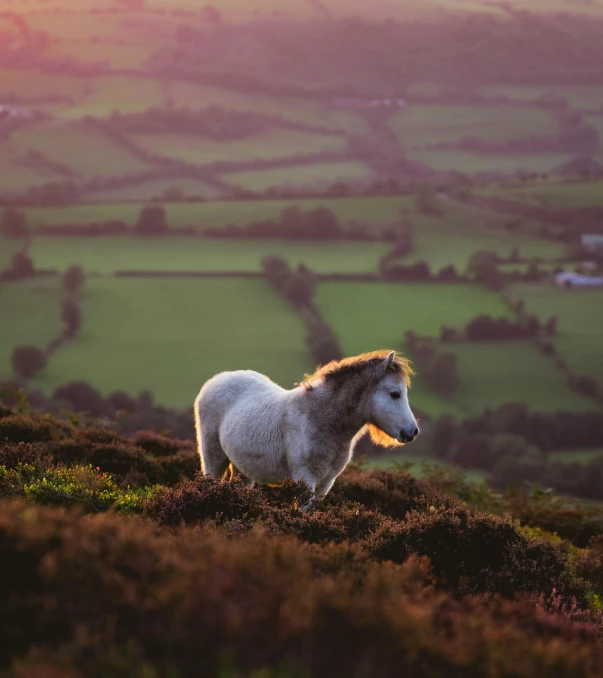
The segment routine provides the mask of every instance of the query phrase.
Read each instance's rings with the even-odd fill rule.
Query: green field
[[[235,186],[239,186],[250,190],[263,191],[271,187],[291,187],[302,186],[315,187],[326,186],[339,182],[368,182],[376,177],[369,168],[361,162],[349,161],[350,162],[322,163],[269,170],[239,172],[222,175],[222,179]]]
[[[508,342],[475,342],[459,344],[446,344],[441,346],[442,350],[453,352],[457,355],[461,384],[453,399],[455,403],[469,411],[477,413],[488,407],[496,407],[508,402],[524,402],[534,411],[553,412],[560,410],[581,411],[596,408],[592,401],[575,393],[568,388],[563,373],[555,368],[553,363],[530,344],[518,341]]]
[[[12,95],[22,99],[37,99],[50,96],[58,96],[76,98],[83,96],[90,80],[62,74],[46,73],[16,69],[0,68],[0,96]]]
[[[0,194],[4,193],[19,192],[23,191],[33,186],[53,181],[56,181],[57,177],[54,173],[43,169],[32,168],[23,164],[23,160],[15,151],[10,142],[6,143],[0,142]]]
[[[290,129],[271,129],[243,139],[231,140],[227,142],[193,135],[169,133],[165,134],[136,133],[130,135],[131,140],[145,150],[153,154],[197,164],[204,164],[222,161],[243,161],[266,158],[283,158],[296,155],[309,155],[326,151],[344,151],[346,143],[343,137],[334,135],[316,134]]]
[[[429,283],[349,283],[329,282],[318,285],[317,304],[337,334],[344,354],[351,355],[381,348],[404,349],[404,336],[407,330],[412,330],[422,335],[438,337],[441,325],[462,326],[478,313],[490,313],[497,316],[509,316],[509,311],[497,294],[480,287],[459,284],[453,285]],[[450,413],[460,416],[467,413],[467,408],[441,396],[427,388],[419,376],[414,378],[410,402],[419,409],[433,416]],[[483,403],[480,410],[487,404]]]
[[[39,279],[12,283],[1,283],[0,291],[0,382],[4,378],[13,376],[10,361],[12,351],[19,345],[33,344],[43,349],[50,340],[61,334],[60,309],[61,292],[58,280]]]
[[[534,134],[554,134],[558,129],[557,123],[548,113],[542,110],[502,104],[498,105],[447,105],[413,104],[394,115],[389,124],[404,146],[408,149],[420,149],[432,144],[455,142],[465,137],[470,137],[492,142],[503,142],[525,137]]]
[[[204,109],[210,106],[219,106],[227,109],[282,116],[291,121],[310,125],[344,130],[351,133],[359,133],[366,132],[367,126],[362,116],[354,112],[335,110],[319,101],[297,97],[273,97],[208,86],[192,82],[174,81],[166,83],[167,98],[175,108],[185,107],[193,110]]]
[[[385,197],[279,200],[237,201],[217,201],[202,203],[165,203],[169,224],[176,227],[191,225],[201,228],[221,227],[231,224],[247,224],[254,221],[276,218],[284,209],[294,204],[307,211],[322,206],[330,208],[345,223],[355,220],[370,223],[382,223],[400,219],[403,210],[412,209],[413,196]],[[114,203],[110,204],[72,205],[64,207],[51,207],[29,208],[25,210],[31,225],[37,227],[45,225],[88,223],[119,219],[131,225],[135,224],[140,211],[145,203]]]
[[[603,206],[603,180],[594,181],[570,183],[561,183],[557,182],[525,188],[515,188],[511,189],[495,188],[482,189],[478,192],[487,197],[495,197],[515,202],[519,202],[537,206],[567,208],[580,208],[598,206]]]
[[[7,238],[6,236],[0,235],[0,272],[10,267],[12,256],[23,248],[23,242],[19,239]]]
[[[287,303],[272,292],[264,280],[166,280],[88,279],[82,298],[83,329],[75,342],[60,349],[51,359],[47,368],[32,384],[48,393],[59,385],[72,380],[87,380],[104,394],[121,389],[133,394],[150,388],[159,403],[178,408],[191,407],[196,394],[206,379],[222,370],[243,368],[261,370],[286,387],[290,387],[313,367],[303,340],[305,328]],[[17,307],[17,301],[12,300],[12,314],[29,319],[17,342],[41,343],[37,325]],[[41,308],[51,316],[47,302]]]
[[[183,177],[174,179],[158,179],[135,185],[131,185],[96,191],[92,191],[86,194],[86,198],[98,202],[141,201],[148,201],[160,199],[169,191],[176,190],[186,197],[209,199],[221,197],[224,193],[214,186],[202,181],[189,177]]]
[[[599,137],[599,144],[603,143],[603,103],[600,103],[599,110],[598,114],[592,115],[586,115],[585,118],[586,122],[591,125],[597,130]],[[601,162],[601,157],[599,153],[599,162]]]
[[[66,165],[83,178],[91,178],[95,176],[107,176],[140,172],[149,169],[150,165],[123,148],[108,137],[78,124],[49,123],[14,133],[11,138],[12,147],[23,156],[29,151],[37,151],[43,153],[49,160]]]
[[[495,252],[502,257],[509,257],[513,248],[518,248],[522,257],[556,258],[564,255],[565,249],[562,244],[518,234],[513,234],[500,230],[477,230],[470,225],[452,225],[446,221],[442,223],[426,224],[415,230],[413,252],[402,260],[403,263],[425,260],[430,264],[432,271],[436,272],[443,267],[452,264],[456,267],[458,272],[464,272],[469,259],[474,252],[481,249],[487,249]]]
[[[482,87],[481,92],[488,96],[502,96],[521,101],[531,101],[547,95],[553,95],[563,98],[573,107],[588,111],[601,110],[603,99],[603,87],[599,85],[531,85],[495,85]]]
[[[456,150],[430,150],[422,149],[410,151],[409,157],[413,159],[424,163],[435,170],[444,171],[458,171],[468,174],[473,174],[481,172],[502,173],[513,173],[520,170],[532,172],[549,172],[574,158],[572,154],[557,153],[553,152],[536,154],[527,152],[523,153],[478,153]]]
[[[37,12],[27,14],[27,20],[31,28],[48,32],[52,40],[46,47],[44,54],[47,58],[61,58],[77,56],[78,61],[87,62],[108,62],[114,69],[126,69],[141,68],[144,61],[156,50],[156,45],[148,31],[153,22],[138,22],[135,14],[121,13],[94,13],[79,10],[66,16],[59,12]],[[166,24],[166,19],[155,18],[156,27]],[[60,7],[62,3],[52,2],[53,9]]]
[[[572,370],[580,374],[590,374],[603,382],[603,360],[602,355],[603,317],[601,313],[603,306],[603,289],[571,290],[562,289],[552,284],[516,284],[509,286],[509,293],[512,298],[525,300],[527,313],[535,313],[543,321],[554,315],[558,317],[558,335],[554,342],[558,351],[565,359]]]
[[[553,461],[558,461],[566,463],[573,463],[586,464],[592,461],[603,457],[603,449],[593,449],[591,450],[580,450],[556,452],[549,453],[549,459]]]
[[[81,237],[34,236],[28,252],[36,267],[63,270],[74,264],[81,265],[88,273],[111,274],[118,270],[167,271],[261,271],[261,259],[268,254],[278,254],[286,258],[293,267],[302,262],[317,273],[367,273],[376,272],[378,259],[387,251],[389,246],[385,243],[292,241],[255,239],[217,240],[213,239],[112,237],[93,239]]]
[[[74,118],[80,118],[86,115],[101,117],[105,117],[116,111],[123,113],[130,113],[142,111],[151,107],[164,105],[164,97],[161,80],[143,77],[120,75],[108,75],[94,78],[87,90],[86,95],[78,99],[77,105],[65,112],[65,117]]]
[[[225,18],[231,21],[245,21],[256,18],[285,18],[306,19],[317,18],[318,14],[311,4],[303,0],[289,0],[285,5],[279,0],[220,0],[219,7]],[[178,0],[174,2],[164,0],[147,0],[146,5],[151,9],[163,9],[177,5],[178,9],[197,11],[200,7],[199,3],[194,0]]]

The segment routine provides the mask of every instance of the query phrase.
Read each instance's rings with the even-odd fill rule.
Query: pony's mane
[[[332,361],[320,367],[312,375],[305,375],[299,385],[311,390],[315,383],[321,380],[327,381],[340,378],[348,378],[369,372],[377,367],[381,362],[387,358],[392,351],[383,349],[346,358]],[[404,379],[408,387],[411,382],[410,378],[414,373],[408,360],[401,356],[396,354],[387,371],[393,372]]]

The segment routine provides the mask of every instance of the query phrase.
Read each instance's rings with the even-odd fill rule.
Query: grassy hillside
[[[509,402],[522,402],[527,404],[530,409],[549,412],[563,411],[582,411],[596,407],[592,401],[571,391],[567,386],[565,377],[562,372],[555,369],[550,360],[543,356],[533,346],[520,342],[507,342],[467,343],[461,346],[442,346],[445,351],[451,350],[458,356],[461,384],[453,399],[455,403],[469,411],[477,412],[486,407],[496,407]]]
[[[135,237],[110,237],[99,239],[92,248],[88,237],[79,237],[34,236],[28,251],[37,268],[54,268],[62,272],[75,263],[81,266],[89,273],[111,274],[119,270],[162,271],[239,271],[260,272],[262,258],[271,254],[282,255],[293,266],[303,263],[316,273],[376,273],[379,257],[386,253],[390,247],[385,243],[288,241],[256,239],[196,239],[190,240],[179,238],[146,239]]]
[[[256,191],[262,191],[274,186],[281,187],[306,186],[311,188],[330,185],[338,181],[356,183],[368,181],[375,176],[364,163],[349,161],[351,162],[322,163],[303,165],[298,167],[270,170],[229,173],[222,175],[223,179],[233,185]]]
[[[145,150],[154,154],[200,164],[222,161],[244,161],[262,158],[274,159],[297,155],[309,155],[326,151],[342,151],[345,147],[345,140],[340,136],[310,133],[286,129],[276,129],[256,134],[244,139],[225,142],[204,138],[198,135],[172,134],[130,134],[132,141]]]
[[[413,198],[405,195],[388,197],[281,200],[267,200],[230,202],[222,201],[203,203],[165,203],[168,223],[173,226],[185,226],[191,224],[197,227],[221,227],[231,224],[244,224],[265,219],[276,218],[282,210],[294,204],[307,211],[320,206],[329,207],[343,223],[355,220],[372,223],[382,223],[392,221],[400,218],[402,210],[412,208]],[[92,221],[105,221],[119,219],[130,225],[134,225],[141,209],[146,203],[114,203],[107,204],[73,205],[65,207],[50,207],[30,208],[26,210],[29,222],[35,227],[66,223],[88,223]]]
[[[440,105],[418,104],[393,115],[389,124],[407,148],[412,149],[423,148],[432,144],[457,142],[466,137],[476,138],[484,141],[503,142],[535,134],[554,134],[557,130],[557,126],[553,118],[545,111],[534,109],[524,109],[510,105]]]
[[[559,352],[567,362],[571,369],[580,374],[590,374],[598,379],[603,379],[603,364],[600,359],[601,351],[601,330],[600,311],[603,300],[603,290],[599,289],[572,291],[559,288],[551,284],[533,285],[518,285],[511,286],[511,294],[516,299],[524,299],[527,311],[536,314],[543,319],[555,315],[558,319],[558,334],[555,343]]]
[[[603,181],[588,181],[565,183],[557,182],[525,188],[501,189],[484,189],[479,193],[520,203],[540,206],[566,208],[576,208],[598,206],[603,204]]]
[[[118,170],[123,174],[141,172],[150,168],[149,164],[120,146],[105,136],[77,125],[63,124],[59,123],[21,131],[12,135],[11,142],[16,152],[23,156],[32,151],[38,151],[51,161],[65,165],[83,178],[115,175]]]
[[[410,329],[420,335],[438,337],[442,325],[462,326],[477,314],[486,312],[498,316],[509,316],[509,311],[497,295],[484,289],[471,286],[427,283],[348,283],[329,282],[318,285],[317,304],[339,337],[344,354],[353,355],[372,349],[376,346],[405,349],[404,335]],[[454,400],[441,397],[426,386],[419,375],[413,381],[411,400],[416,407],[435,416],[446,413],[463,416],[472,411],[480,411],[488,404],[484,399],[484,390],[472,392],[472,398],[461,403]],[[521,399],[521,392],[516,390],[517,397]]]
[[[270,375],[277,382],[289,387],[313,366],[303,339],[303,324],[286,303],[276,296],[264,280],[214,280],[88,279],[81,301],[84,326],[77,339],[52,357],[47,368],[32,384],[47,392],[68,381],[85,379],[104,394],[117,390],[133,393],[150,389],[160,403],[177,408],[189,408],[205,380],[224,369],[255,369]],[[30,330],[27,342],[39,343],[34,330]]]
[[[61,290],[58,281],[40,280],[35,279],[9,284],[1,284],[0,289],[0,317],[4,320],[0,325],[0,375],[5,379],[13,375],[10,365],[10,358],[15,346],[33,344],[42,348],[52,339],[60,335],[61,330],[60,315]]]

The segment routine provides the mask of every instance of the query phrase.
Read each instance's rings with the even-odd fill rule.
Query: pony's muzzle
[[[418,428],[415,425],[413,428],[408,430],[404,429],[400,430],[399,440],[403,443],[407,443],[412,441],[418,436],[419,432]]]

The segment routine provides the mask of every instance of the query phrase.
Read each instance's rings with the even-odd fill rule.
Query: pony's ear
[[[379,366],[378,371],[378,376],[381,377],[385,375],[389,369],[393,362],[395,358],[395,351],[393,351],[388,354],[388,356],[382,360]]]

